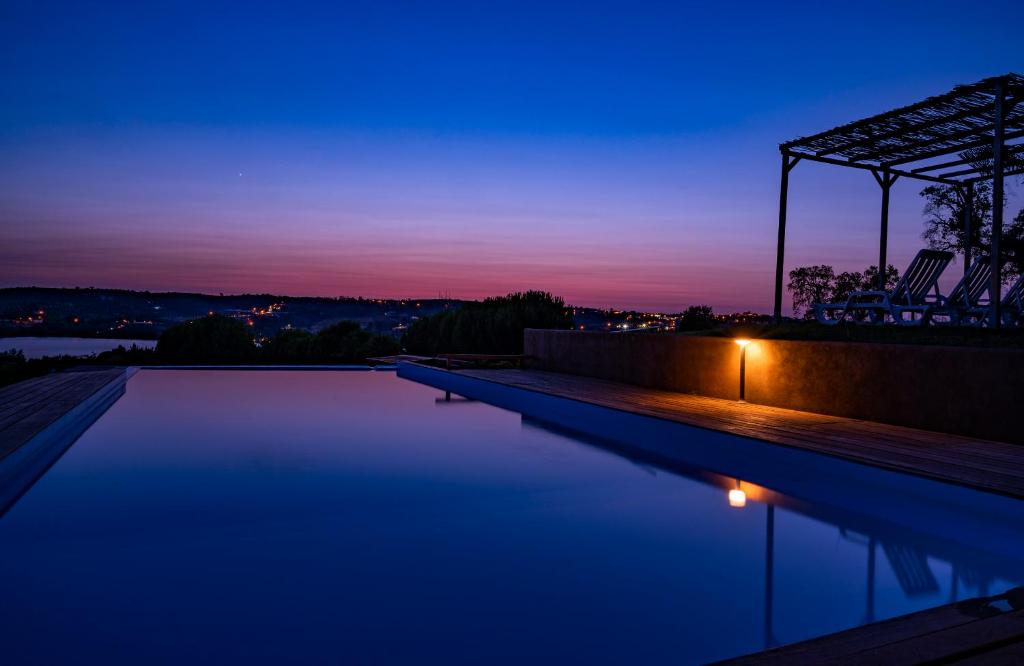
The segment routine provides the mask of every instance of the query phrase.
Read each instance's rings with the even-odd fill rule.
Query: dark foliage
[[[688,307],[679,317],[677,321],[677,330],[682,331],[695,331],[711,329],[715,327],[716,323],[713,312],[712,307],[708,305],[694,305]]]
[[[924,210],[925,226],[922,236],[930,248],[962,253],[969,242],[964,222],[965,199],[958,188],[942,185],[933,185],[923,189],[920,194],[926,201]],[[970,243],[976,256],[991,256],[992,219],[991,183],[982,180],[974,185]],[[1011,219],[1004,219],[1000,252],[1005,262],[1005,276],[1008,280],[1024,271],[1024,208]]]
[[[350,363],[365,363],[368,357],[390,355],[399,352],[398,342],[392,338],[364,331],[357,322],[343,321],[326,328],[316,335],[303,330],[284,330],[257,348],[246,326],[239,320],[214,315],[173,327],[164,333],[158,342],[154,360],[158,363],[323,363],[327,364]]]
[[[282,330],[262,346],[262,354],[269,362],[297,362],[310,359],[313,353],[312,346],[316,336],[308,331],[299,329]]]
[[[403,338],[403,345],[409,353],[428,355],[447,352],[454,353],[479,353],[512,354],[523,353],[523,332],[525,328],[564,329],[573,328],[573,319],[563,300],[546,292],[528,291],[490,298],[478,303],[466,303],[460,310],[443,312],[415,321]]]
[[[368,357],[385,356],[395,354],[400,350],[398,342],[392,338],[380,335],[375,335],[365,331],[356,322],[342,321],[323,330],[311,340],[310,347],[313,357],[317,360],[328,363],[364,363]]]
[[[256,355],[256,348],[252,337],[244,324],[239,320],[218,315],[214,315],[172,326],[162,334],[157,343],[156,354],[162,361],[180,363],[227,362],[237,362],[251,360]]]
[[[837,275],[831,265],[817,265],[796,268],[789,273],[790,280],[787,286],[792,295],[794,315],[809,319],[813,318],[812,306],[816,303],[842,302],[855,290],[872,290],[878,288],[878,267],[871,265],[863,272],[844,272]],[[899,280],[899,272],[893,265],[889,265],[886,272],[885,289],[892,289]]]

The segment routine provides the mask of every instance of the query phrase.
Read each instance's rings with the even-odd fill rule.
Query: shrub
[[[677,323],[677,330],[682,331],[696,331],[714,328],[716,324],[711,306],[705,305],[695,305],[687,308],[680,316]]]
[[[312,355],[318,359],[327,362],[363,363],[368,357],[392,355],[399,352],[399,343],[392,338],[363,331],[358,323],[350,321],[342,321],[320,331],[311,342]]]
[[[403,338],[403,344],[410,353],[429,355],[440,353],[479,353],[512,354],[522,353],[524,328],[568,329],[573,327],[573,319],[563,300],[546,292],[528,291],[490,298],[478,303],[467,303],[460,310],[443,312],[415,321]]]
[[[315,336],[307,331],[298,329],[280,330],[280,332],[263,345],[262,354],[270,361],[299,361],[309,359],[312,355],[312,348]]]
[[[158,340],[156,351],[161,360],[175,362],[223,362],[248,360],[255,355],[256,349],[252,338],[245,325],[239,320],[217,315],[211,316],[175,325],[165,331]]]

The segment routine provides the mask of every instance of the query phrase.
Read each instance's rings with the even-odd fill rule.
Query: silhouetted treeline
[[[467,302],[459,310],[443,312],[414,321],[402,340],[403,346],[409,354],[432,355],[439,353],[479,353],[514,354],[523,352],[523,332],[525,328],[567,329],[573,327],[573,318],[562,299],[540,291],[528,291],[490,298],[478,303]]]
[[[367,357],[395,354],[399,351],[398,342],[391,337],[365,332],[356,322],[343,321],[326,328],[316,334],[301,330],[284,330],[258,347],[246,325],[237,319],[213,315],[171,327],[159,337],[153,359],[159,363],[238,363],[255,362],[278,363],[365,363]]]
[[[262,346],[261,355],[269,361],[274,362],[363,363],[370,357],[384,356],[396,354],[400,351],[398,341],[388,336],[369,333],[361,329],[358,323],[349,321],[342,321],[315,334],[302,330],[289,330],[283,331]]]
[[[210,361],[225,362],[237,362],[249,360],[256,356],[256,348],[252,337],[244,324],[239,320],[216,315],[206,317],[172,326],[161,335],[156,346],[155,356],[166,362],[189,363]]]

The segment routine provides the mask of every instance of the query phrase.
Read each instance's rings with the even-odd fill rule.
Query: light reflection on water
[[[853,516],[740,479],[616,452],[600,441],[479,402],[443,399],[443,393],[384,372],[142,371],[128,383],[127,392],[0,521],[0,626],[5,652],[21,661],[204,661],[476,662],[694,663],[736,655],[963,598],[1002,591],[1024,578],[1022,557],[959,538],[966,526],[953,524],[942,534],[896,529],[881,517]]]

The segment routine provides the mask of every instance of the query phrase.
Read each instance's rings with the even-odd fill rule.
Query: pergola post
[[[887,171],[880,174],[876,171],[872,171],[882,190],[879,253],[877,288],[882,291],[886,288],[887,246],[890,191],[898,176]]]
[[[780,192],[776,271],[775,278],[774,308],[773,313],[775,323],[780,323],[782,318],[782,298],[785,242],[785,237],[787,214],[788,183],[789,173],[801,158],[792,157],[783,150]]]
[[[773,608],[774,586],[774,540],[775,535],[774,518],[774,505],[769,503],[766,512],[766,541],[765,566],[764,625],[764,642],[765,650],[773,647],[775,643],[773,635]]]
[[[965,233],[964,256],[964,275],[967,275],[971,265],[973,249],[973,222],[974,190],[973,183],[968,183],[962,188],[963,207],[962,214]]]
[[[991,327],[997,329],[1001,326],[1000,298],[1002,281],[1001,276],[1000,245],[1003,222],[1004,171],[1003,152],[1005,130],[1004,123],[1004,86],[1002,80],[996,82],[994,106],[993,156],[992,209],[991,264],[990,298],[991,308]]]

